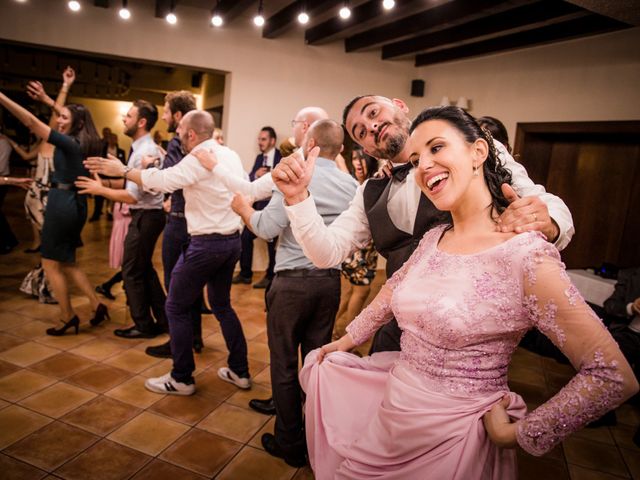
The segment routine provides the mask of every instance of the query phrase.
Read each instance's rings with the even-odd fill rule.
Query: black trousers
[[[397,321],[394,317],[391,321],[384,325],[375,333],[369,353],[370,355],[374,353],[388,351],[401,351],[400,342],[401,334],[402,332],[397,323]]]
[[[0,187],[0,248],[8,250],[16,246],[18,242],[2,210],[4,200],[9,188],[9,186],[4,185]]]
[[[132,318],[138,330],[147,333],[156,333],[160,331],[168,331],[168,325],[165,313],[165,294],[156,272],[153,266],[152,259],[157,240],[165,225],[165,213],[160,209],[147,210],[143,209],[131,209],[132,218],[125,238],[123,262],[122,269],[124,286]]]
[[[609,328],[613,337],[616,341],[620,349],[632,368],[635,374],[637,379],[640,379],[640,334],[628,328],[627,324],[617,323],[613,323]]]
[[[302,407],[303,394],[298,379],[299,349],[304,359],[309,352],[331,341],[333,327],[340,300],[340,278],[338,270],[322,270],[328,276],[288,277],[277,272],[266,295],[267,305],[267,330],[270,353],[270,367],[273,398],[276,410],[275,437],[277,444],[289,454],[296,455],[306,453],[306,448]]]
[[[248,228],[244,228],[241,237],[240,273],[242,277],[251,279],[252,275],[253,247],[254,240],[258,237]],[[271,278],[274,276],[275,256],[277,238],[275,238],[271,241],[267,242],[268,256],[269,258],[266,273],[267,278]]]

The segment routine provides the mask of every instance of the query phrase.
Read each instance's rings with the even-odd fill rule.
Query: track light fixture
[[[259,27],[263,26],[265,22],[265,20],[263,14],[263,2],[264,1],[260,0],[258,8],[258,12],[256,16],[253,19],[254,24]]]
[[[339,16],[344,20],[350,18],[351,14],[351,10],[349,6],[349,1],[345,0],[343,6],[339,11]]]
[[[177,22],[177,17],[174,12],[175,10],[175,2],[172,0],[170,6],[170,10],[168,14],[167,14],[165,18],[168,23],[174,26]]]
[[[122,0],[122,7],[119,11],[119,15],[122,19],[126,20],[130,19],[131,15],[130,11],[127,7],[128,1],[126,0]]]
[[[391,10],[395,5],[395,0],[383,0],[382,4],[384,9],[389,10]]]
[[[81,5],[79,1],[75,0],[72,0],[68,2],[68,8],[74,12],[78,12],[81,8]]]
[[[217,27],[218,27],[222,26],[224,22],[222,17],[219,12],[219,0],[218,0],[212,12],[211,22],[212,26]]]

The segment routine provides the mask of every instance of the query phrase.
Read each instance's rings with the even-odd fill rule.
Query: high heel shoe
[[[77,316],[75,316],[61,327],[56,329],[52,327],[46,330],[47,335],[56,336],[61,336],[65,334],[66,330],[70,328],[70,327],[74,327],[76,336],[78,334],[79,326],[79,320]]]
[[[110,321],[110,316],[108,312],[107,307],[103,304],[99,304],[96,310],[94,317],[90,321],[91,326],[96,326],[103,322],[105,318],[109,319]]]

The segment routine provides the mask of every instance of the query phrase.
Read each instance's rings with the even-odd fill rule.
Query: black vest
[[[386,273],[388,278],[406,262],[418,245],[425,233],[436,225],[451,222],[449,214],[438,210],[425,195],[421,194],[412,235],[397,228],[393,223],[388,213],[387,204],[391,183],[391,178],[386,177],[381,179],[371,178],[365,187],[363,193],[364,206],[373,240],[376,250],[387,260]]]

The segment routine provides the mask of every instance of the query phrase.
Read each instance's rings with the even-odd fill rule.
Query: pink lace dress
[[[309,353],[299,379],[307,395],[305,408],[307,439],[311,464],[317,479],[371,479],[505,479],[517,477],[515,449],[497,448],[487,436],[481,417],[506,394],[510,397],[509,415],[518,421],[517,440],[522,449],[539,456],[553,448],[563,438],[614,407],[634,392],[635,378],[612,338],[567,278],[557,250],[536,233],[525,233],[475,255],[451,255],[437,248],[444,226],[428,232],[411,258],[384,286],[379,296],[346,329],[358,345],[365,341],[394,314],[402,330],[401,352],[385,352],[362,358],[343,352],[330,353],[321,364],[316,363],[317,351]],[[532,327],[542,330],[570,359],[579,373],[555,396],[529,414],[521,397],[507,389],[507,369],[512,355],[524,333]]]
[[[109,267],[116,269],[121,269],[124,250],[124,242],[131,220],[131,216],[128,204],[118,202],[114,202],[113,207],[113,222],[109,248]]]

